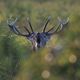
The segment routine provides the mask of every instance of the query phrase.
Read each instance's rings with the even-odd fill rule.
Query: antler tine
[[[14,22],[15,24],[18,20],[18,17],[17,16]]]
[[[55,28],[53,26],[49,31],[48,29],[47,33],[53,35],[51,34],[57,33],[63,30],[64,27],[68,24],[69,20],[69,18],[66,19],[68,20],[62,20],[58,17],[59,24],[57,28],[51,33],[48,33],[53,29]],[[59,29],[60,29],[60,30],[59,31]]]
[[[27,25],[27,23],[25,27],[24,25],[25,30],[30,34],[32,33],[28,30]],[[26,23],[26,22],[25,21],[25,23]]]
[[[27,20],[31,29],[32,32],[34,32],[30,21],[29,22],[29,18],[27,18]]]
[[[46,32],[49,32],[51,31],[54,30],[55,27],[52,27],[51,29]]]
[[[29,30],[28,31],[27,27],[24,26],[25,30],[30,34],[31,34]]]
[[[7,24],[10,25],[16,25],[14,24],[18,21],[18,17],[14,20],[16,21],[12,21],[10,24],[9,20],[12,18],[10,17],[8,21],[7,19]]]
[[[51,18],[50,16],[49,16],[44,26],[43,32],[45,32],[45,30]]]
[[[65,20],[61,20],[61,18],[60,17],[56,18],[58,19],[59,23],[61,26],[61,28],[69,22],[69,18],[68,18]]]
[[[19,26],[16,26],[16,21],[17,23],[18,18],[16,18],[15,21],[9,22],[9,20],[7,20],[8,26],[11,28],[9,29],[15,33],[15,34],[23,36],[28,36],[26,34],[22,34],[17,28]]]

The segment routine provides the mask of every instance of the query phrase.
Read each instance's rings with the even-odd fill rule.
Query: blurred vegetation
[[[0,80],[80,80],[80,39],[80,0],[12,0],[0,0]],[[62,32],[58,35],[54,35],[50,41],[48,43],[44,49],[40,49],[39,51],[35,52],[32,51],[30,45],[31,47],[31,43],[28,40],[23,37],[17,36],[15,36],[15,34],[11,32],[10,31],[6,22],[7,22],[7,19],[11,16],[15,17],[19,16],[19,23],[21,30],[22,28],[22,27],[25,23],[24,21],[26,17],[30,17],[33,27],[35,31],[41,31],[45,22],[45,19],[49,16],[53,17],[52,18],[52,19],[48,27],[48,29],[50,28],[49,26],[51,26],[55,24],[57,24],[57,17],[59,16],[63,18],[69,17],[70,19],[70,23],[68,27]],[[11,36],[12,34],[12,38]]]

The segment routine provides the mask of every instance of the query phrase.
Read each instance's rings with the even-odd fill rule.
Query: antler
[[[33,46],[33,48],[36,48],[34,49],[45,46],[47,42],[50,38],[51,35],[58,33],[63,30],[64,26],[65,28],[69,21],[69,19],[68,17],[65,21],[63,18],[63,20],[58,17],[58,22],[59,22],[57,27],[55,27],[57,28],[53,27],[47,31],[45,31],[47,26],[50,21],[50,17],[49,16],[44,26],[43,32],[39,33],[34,32],[30,21],[29,20],[28,18],[27,20],[31,30],[31,33],[26,26],[24,26],[25,30],[29,33],[28,34],[24,34],[19,31],[21,30],[19,30],[17,25],[16,24],[17,20],[18,22],[18,18],[15,18],[17,19],[10,21],[12,20],[8,21],[10,20],[7,21],[8,25],[12,32],[13,31],[15,34],[27,37],[27,39],[31,41]],[[51,32],[52,31],[54,32]]]
[[[67,20],[62,20],[62,19],[58,17],[58,21],[59,23],[56,29],[54,28],[56,27],[53,27],[49,30],[45,33],[47,33],[51,35],[59,32],[63,30],[64,26],[65,28],[69,21],[69,18],[65,19]],[[53,32],[51,34],[50,31],[51,31],[53,30]]]
[[[43,32],[45,32],[45,30],[47,26],[50,21],[51,17],[49,16],[44,26]]]
[[[29,34],[24,34],[19,31],[21,30],[19,30],[17,25],[16,24],[17,20],[18,22],[18,18],[17,18],[13,21],[11,21],[7,20],[8,26],[10,27],[11,31],[13,31],[15,34],[28,37],[30,33],[28,29],[26,27],[26,29]]]
[[[27,20],[31,29],[32,32],[34,32],[30,21],[29,22],[29,18],[27,18]]]

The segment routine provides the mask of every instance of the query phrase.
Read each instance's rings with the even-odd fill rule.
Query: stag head
[[[24,26],[24,27],[27,32],[26,34],[21,33],[21,31],[19,30],[17,25],[16,24],[18,20],[18,18],[17,18],[13,21],[9,20],[11,21],[8,20],[7,22],[9,27],[11,31],[15,33],[17,35],[23,36],[26,37],[30,42],[31,40],[33,50],[37,50],[37,49],[45,46],[48,41],[51,37],[53,35],[58,33],[63,30],[64,26],[65,28],[69,21],[69,19],[63,20],[59,18],[58,19],[58,25],[55,29],[55,27],[52,27],[50,30],[46,31],[46,28],[48,24],[49,23],[51,18],[49,16],[46,22],[42,31],[43,32],[34,32],[33,28],[32,27],[31,23],[28,18],[27,21],[30,27],[31,31],[30,33],[30,30],[28,30],[27,26]],[[51,32],[52,31],[54,32]],[[28,34],[27,35],[27,33],[28,33]]]

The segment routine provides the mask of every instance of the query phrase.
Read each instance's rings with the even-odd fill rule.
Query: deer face
[[[60,20],[62,19],[58,18],[59,23],[56,29],[55,30],[53,26],[50,30],[46,31],[45,30],[47,26],[48,22],[49,24],[50,18],[51,17],[49,17],[46,22],[44,26],[43,31],[41,33],[37,32],[37,33],[33,31],[32,25],[31,24],[29,20],[27,20],[31,29],[31,33],[27,28],[27,27],[24,26],[25,30],[29,33],[27,34],[25,34],[21,33],[19,29],[17,28],[16,23],[18,19],[16,17],[15,21],[9,22],[8,20],[8,25],[11,31],[12,31],[16,34],[22,36],[27,37],[28,40],[31,41],[33,50],[36,50],[37,49],[45,46],[47,42],[50,38],[52,35],[56,33],[56,34],[60,32],[62,29],[63,31],[64,26],[65,27],[69,20],[68,19],[66,20]],[[54,30],[53,31],[53,32],[50,31]]]
[[[37,49],[45,46],[50,37],[43,33],[32,33],[32,35],[31,36],[27,38],[30,42],[31,40],[33,50],[37,50]]]

